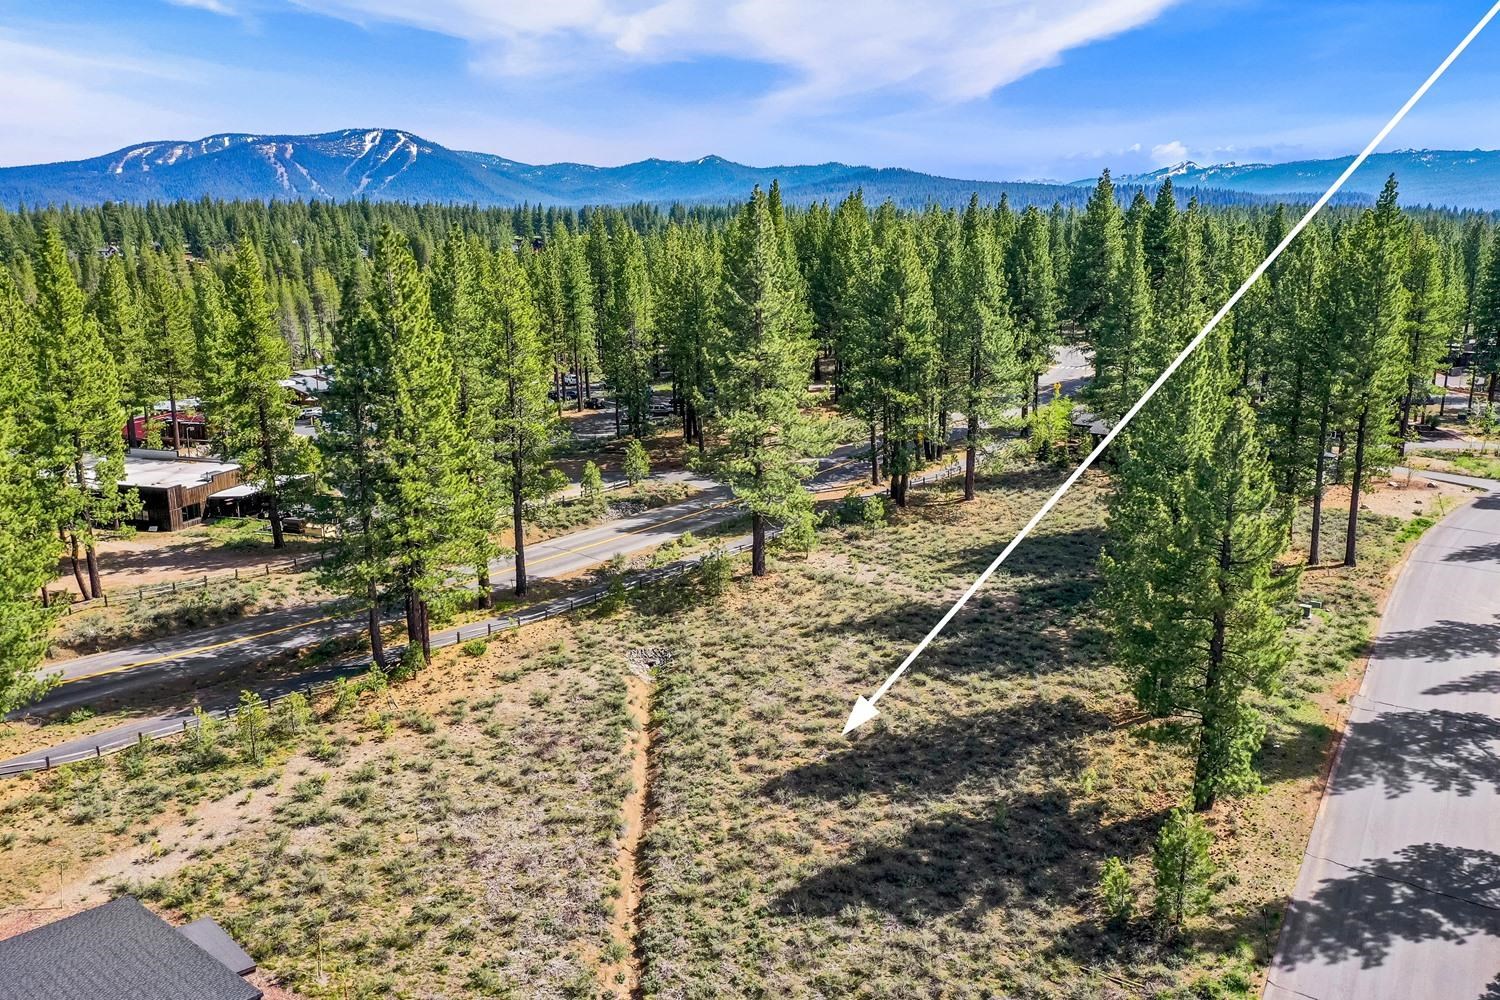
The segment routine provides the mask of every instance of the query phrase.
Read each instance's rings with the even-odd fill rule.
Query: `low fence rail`
[[[195,713],[162,720],[160,724],[109,739],[102,738],[84,748],[64,753],[42,753],[26,755],[7,763],[0,763],[0,776],[33,772],[112,755],[141,744],[182,736],[196,728],[198,717]],[[531,610],[501,616],[440,632],[432,638],[433,649],[452,647],[476,639],[486,639],[595,605],[609,597],[614,583],[597,585],[577,595],[546,602]],[[720,553],[734,555],[749,551],[753,541],[744,539],[618,579],[619,585],[628,591],[682,577],[698,568],[704,558]],[[296,692],[310,698],[333,688],[334,677],[298,686],[264,699],[268,708]],[[965,463],[961,460],[910,477],[913,484],[926,485],[963,473]],[[203,711],[204,717],[227,722],[239,712],[237,704]],[[784,529],[773,526],[767,530],[768,541],[780,536]],[[344,665],[351,675],[358,671],[357,661],[352,660]],[[980,459],[989,459],[995,452],[981,452]],[[398,657],[400,646],[391,651]]]

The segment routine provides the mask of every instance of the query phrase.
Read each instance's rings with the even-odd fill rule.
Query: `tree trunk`
[[[493,607],[494,603],[493,589],[490,578],[488,563],[483,561],[478,567],[476,584],[477,588],[478,606],[484,609],[489,609]]]
[[[766,522],[763,514],[757,512],[752,515],[752,574],[758,577],[766,575]]]
[[[65,540],[69,547],[71,568],[78,586],[80,597],[86,600],[91,596],[83,574],[79,556],[79,545],[76,534],[68,531]],[[63,528],[59,526],[59,535],[61,539],[64,535]]]
[[[1321,524],[1323,489],[1327,447],[1327,432],[1331,402],[1329,397],[1325,396],[1321,410],[1315,469],[1315,481],[1312,498],[1312,520],[1310,536],[1308,564],[1315,567],[1320,560]]]
[[[512,506],[515,559],[515,596],[520,597],[526,595],[528,587],[525,564],[525,550],[523,516],[522,464],[523,460],[519,450],[512,453],[513,474],[512,479]]]
[[[1039,408],[1040,376],[1041,373],[1037,372],[1033,374],[1032,387],[1032,407],[1033,411]]]
[[[262,457],[266,467],[266,475],[270,486],[267,497],[269,518],[273,536],[273,549],[281,549],[285,547],[284,533],[279,503],[279,485],[276,480],[274,456],[270,437],[269,416],[263,404],[258,411],[261,440]]]
[[[1348,519],[1344,562],[1347,567],[1354,567],[1356,563],[1356,540],[1361,483],[1362,476],[1369,405],[1367,401],[1362,408],[1356,431],[1355,454],[1351,482],[1349,515]]]
[[[383,670],[386,666],[381,626],[378,590],[373,580],[367,583],[367,599],[369,603],[368,620],[369,637],[373,664]]]
[[[869,450],[871,470],[871,483],[877,485],[881,482],[880,473],[879,453],[877,449],[876,426],[872,420],[869,425]]]
[[[972,421],[967,431],[967,444],[965,452],[964,501],[971,501],[975,499],[975,491],[977,460],[977,449]]]
[[[408,590],[405,596],[405,606],[406,628],[408,643],[420,641],[419,601],[415,592]]]
[[[1226,658],[1227,613],[1223,609],[1229,606],[1225,576],[1232,567],[1232,530],[1235,514],[1235,504],[1232,493],[1224,511],[1225,519],[1221,534],[1218,560],[1220,608],[1213,616],[1208,659],[1204,682],[1204,708],[1200,721],[1198,754],[1196,759],[1193,794],[1195,811],[1210,809],[1217,797],[1210,787],[1205,787],[1205,780],[1212,776],[1213,764],[1209,758],[1217,728],[1224,725],[1223,706],[1216,693],[1224,682],[1223,674]]]
[[[89,583],[91,592],[90,597],[99,598],[103,596],[103,591],[98,562],[96,548],[92,541],[87,541],[84,546]]]
[[[431,661],[431,641],[429,604],[424,600],[418,599],[418,610],[422,651],[424,663]]]
[[[169,398],[169,417],[172,427],[172,440],[174,452],[180,453],[181,448],[180,431],[175,394],[175,385],[169,382],[168,386]]]

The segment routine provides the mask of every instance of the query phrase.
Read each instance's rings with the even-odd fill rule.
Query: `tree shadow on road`
[[[1330,785],[1330,794],[1345,794],[1378,784],[1383,785],[1387,799],[1410,793],[1419,783],[1431,789],[1466,796],[1487,785],[1500,793],[1500,763],[1495,752],[1500,743],[1500,720],[1479,712],[1427,711],[1387,711],[1365,720],[1349,722],[1346,738],[1346,750]]]
[[[1493,542],[1468,547],[1451,552],[1444,556],[1444,561],[1451,562],[1467,562],[1471,563],[1500,562],[1500,542]]]
[[[1324,880],[1309,900],[1293,900],[1289,911],[1280,964],[1288,969],[1310,962],[1338,963],[1357,958],[1364,970],[1382,966],[1396,942],[1442,941],[1465,944],[1478,935],[1496,939],[1488,948],[1500,945],[1500,853],[1428,843],[1405,847],[1391,857],[1366,863],[1361,869]],[[1497,996],[1495,983],[1480,1000]]]
[[[1374,656],[1386,659],[1415,659],[1442,662],[1474,656],[1500,654],[1500,615],[1495,622],[1482,623],[1442,620],[1421,628],[1391,633],[1378,637],[1373,644]]]
[[[1451,694],[1500,694],[1500,670],[1491,669],[1476,672],[1464,677],[1425,689],[1422,695],[1437,696]]]

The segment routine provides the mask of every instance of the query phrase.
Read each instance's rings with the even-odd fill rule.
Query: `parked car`
[[[605,408],[605,401],[600,396],[590,396],[583,402],[586,408],[598,410]]]

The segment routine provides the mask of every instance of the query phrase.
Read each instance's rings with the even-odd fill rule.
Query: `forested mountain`
[[[1345,190],[1372,198],[1379,194],[1388,176],[1395,174],[1401,186],[1404,201],[1413,205],[1493,210],[1500,207],[1500,151],[1407,150],[1372,155],[1347,184]],[[1119,177],[1120,184],[1153,187],[1170,175],[1178,188],[1197,187],[1264,195],[1283,194],[1320,195],[1354,159],[1349,157],[1281,163],[1226,163],[1207,166],[1188,161],[1148,173]],[[1078,187],[1093,187],[1093,178],[1075,182]]]
[[[751,167],[711,155],[690,162],[650,159],[610,168],[571,163],[532,165],[490,154],[452,150],[404,130],[351,129],[315,135],[220,134],[197,140],[143,143],[82,161],[0,168],[0,205],[94,205],[109,201],[137,203],[207,198],[228,200],[353,199],[508,206],[526,204],[571,206],[652,203],[708,204],[732,202],[756,184],[766,187],[778,179],[787,204],[836,201],[858,188],[874,203],[889,199],[901,207],[917,208],[932,203],[958,208],[976,192],[984,203],[997,203],[1003,195],[1018,206],[1082,206],[1088,192],[1063,184],[950,179],[899,168],[879,168],[836,163]],[[1260,198],[1206,191],[1199,193],[1204,203],[1249,202]]]

